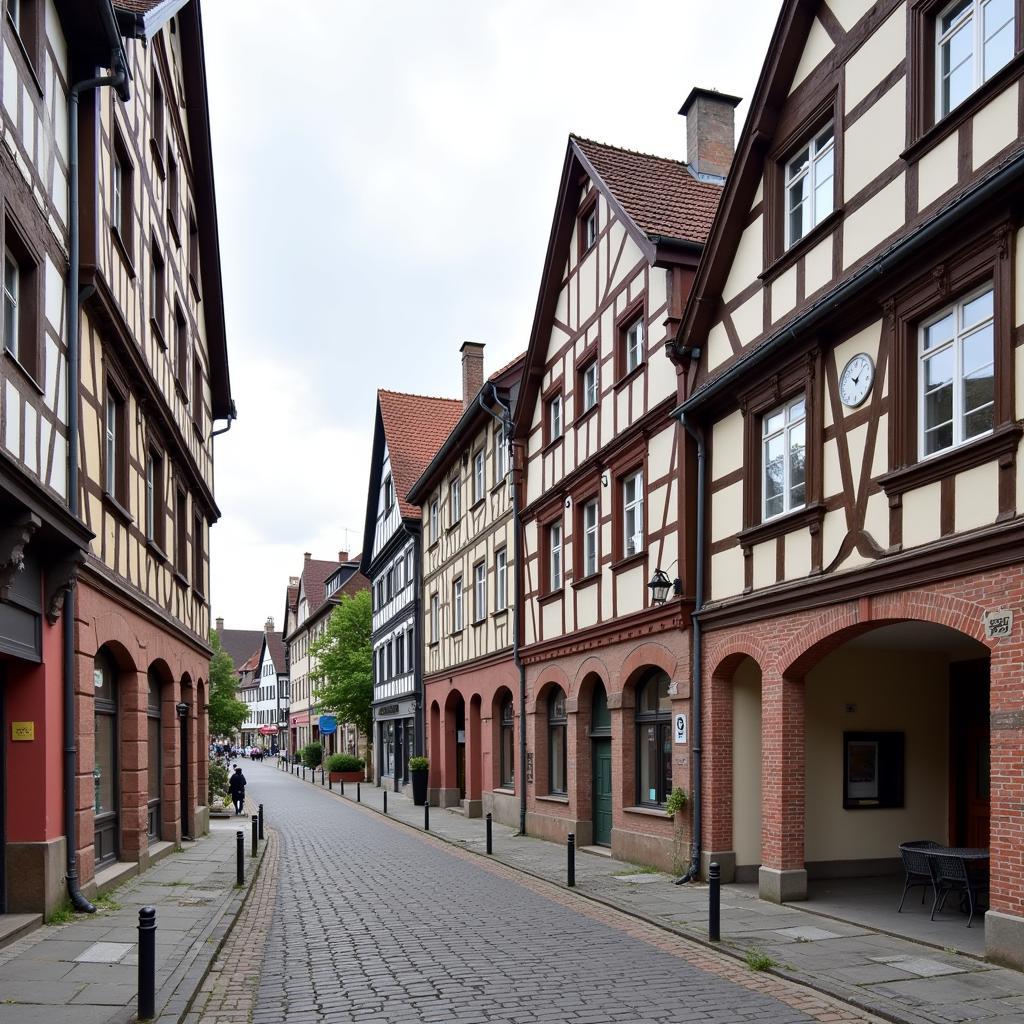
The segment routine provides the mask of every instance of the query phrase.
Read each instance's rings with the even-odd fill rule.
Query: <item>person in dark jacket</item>
[[[230,777],[229,784],[229,788],[232,800],[234,804],[236,815],[242,815],[245,797],[246,780],[240,767],[235,767],[234,774]]]

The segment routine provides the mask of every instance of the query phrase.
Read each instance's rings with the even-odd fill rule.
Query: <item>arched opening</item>
[[[440,708],[437,701],[433,701],[430,708],[429,717],[429,785],[428,801],[434,804],[438,804],[438,796],[442,783],[443,770],[441,760],[441,721]]]
[[[593,845],[611,847],[613,822],[612,745],[612,724],[606,689],[600,680],[595,680],[591,691],[589,736],[591,749],[592,777],[592,801]]]
[[[119,703],[120,673],[111,651],[104,646],[97,652],[94,662],[94,730],[95,766],[93,771],[94,791],[94,829],[95,863],[98,868],[117,860],[120,853],[120,810]]]
[[[567,770],[567,724],[566,693],[558,686],[552,686],[547,698],[547,721],[548,729],[547,758],[548,764],[547,793],[554,795],[566,795],[568,791]]]
[[[166,680],[155,664],[150,666],[147,672],[147,690],[146,711],[147,733],[147,834],[151,842],[159,841],[162,837],[162,812],[163,753],[162,722],[163,688]]]
[[[194,702],[193,689],[190,676],[186,673],[181,680],[181,700],[176,706],[179,728],[180,771],[179,776],[180,800],[180,818],[182,838],[192,838],[191,817],[193,786],[191,785],[192,765],[195,759],[194,738],[189,724],[194,711]]]
[[[456,806],[466,798],[466,704],[463,696],[458,690],[453,690],[447,696],[444,707],[442,767],[440,801],[442,806]]]
[[[761,832],[762,818],[761,669],[752,658],[746,657],[737,666],[731,680],[732,714],[731,758],[732,764],[731,796],[732,820],[732,848],[735,858],[735,877],[737,881],[756,882],[761,861]]]
[[[498,735],[493,748],[498,750],[496,788],[515,790],[515,708],[513,695],[510,690],[503,688],[496,695],[495,701],[498,712],[492,716],[497,721]]]
[[[656,668],[644,672],[636,686],[635,725],[636,773],[637,786],[636,801],[638,805],[659,807],[664,805],[672,788],[672,752],[670,680],[664,669]]]

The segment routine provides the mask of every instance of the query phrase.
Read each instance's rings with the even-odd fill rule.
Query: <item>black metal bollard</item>
[[[385,789],[383,792],[383,811],[384,815],[388,814],[387,804],[388,798],[387,790]]]
[[[340,795],[343,796],[345,795],[345,788],[344,779],[341,779],[339,785],[340,783]]]
[[[151,1020],[155,1015],[155,962],[156,908],[146,905],[139,910],[138,939],[138,1000],[137,1015],[139,1020]]]
[[[258,845],[258,815],[251,815],[252,839],[252,843],[251,856],[254,857],[257,855]]]
[[[264,808],[262,803],[260,803],[258,812],[259,822],[259,839],[264,840]]]
[[[712,862],[709,866],[709,941],[720,941],[720,865],[716,862]]]
[[[240,886],[244,884],[245,880],[244,871],[244,834],[242,830],[236,830],[236,884]]]
[[[492,836],[492,815],[489,811],[486,816],[486,854],[491,855],[493,851]]]
[[[333,785],[330,775],[331,774],[328,774],[327,783],[327,788],[331,791],[332,791]]]
[[[424,831],[430,832],[429,809],[429,798],[424,804]]]
[[[570,832],[567,838],[567,883],[568,887],[575,887],[575,834]]]
[[[357,780],[357,786],[356,801],[357,803],[361,802],[361,785]]]

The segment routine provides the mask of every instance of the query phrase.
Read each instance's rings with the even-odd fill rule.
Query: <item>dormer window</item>
[[[835,152],[833,124],[830,122],[788,159],[785,165],[785,248],[790,248],[833,212],[835,205]]]
[[[1011,60],[1015,49],[1014,0],[955,0],[937,17],[935,29],[936,53],[936,119],[944,117]]]

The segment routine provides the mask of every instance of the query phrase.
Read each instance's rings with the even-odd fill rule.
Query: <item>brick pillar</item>
[[[720,864],[722,881],[731,882],[735,877],[736,857],[733,841],[733,700],[731,673],[723,669],[713,675],[705,675],[702,714],[702,817],[701,872],[705,878],[711,861]]]
[[[120,671],[118,675],[119,733],[120,849],[120,859],[126,861],[144,861],[148,851],[147,804],[148,757],[147,752],[147,708],[148,686],[146,672]]]
[[[161,687],[161,733],[163,744],[161,805],[161,839],[177,844],[181,841],[180,768],[181,755],[179,727],[176,711],[176,705],[179,699],[180,687],[178,683],[171,683]]]
[[[990,664],[990,909],[985,916],[985,945],[988,959],[1024,970],[1024,863],[1021,852],[1024,848],[1024,757],[1024,685],[1021,672],[1022,650],[1021,627],[1014,623],[1016,635],[999,641],[992,648]]]
[[[93,774],[95,763],[95,710],[94,653],[81,653],[82,631],[79,627],[80,619],[76,624],[75,706],[77,753],[75,792],[78,868],[78,883],[83,886],[95,878],[95,785]]]
[[[759,872],[759,890],[762,898],[778,903],[807,898],[807,880],[804,857],[805,799],[805,756],[804,683],[783,678],[773,672],[764,672],[762,680],[762,865]]]
[[[482,737],[480,703],[479,697],[473,697],[469,704],[466,721],[466,812],[468,817],[479,817],[482,813]]]
[[[197,767],[198,771],[197,790],[197,803],[202,806],[206,806],[209,802],[208,783],[209,747],[208,714],[205,707],[207,687],[201,683],[197,687],[196,693],[197,737]]]

